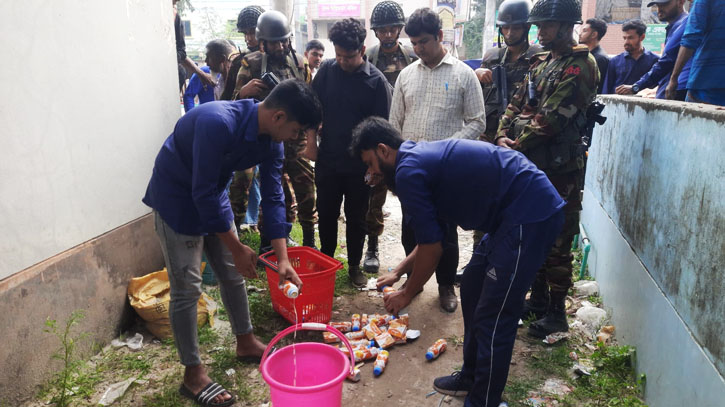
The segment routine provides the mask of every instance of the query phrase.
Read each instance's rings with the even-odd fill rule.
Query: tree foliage
[[[185,11],[189,11],[192,12],[195,10],[191,2],[191,0],[179,0],[176,4],[177,10],[180,15],[183,15]]]

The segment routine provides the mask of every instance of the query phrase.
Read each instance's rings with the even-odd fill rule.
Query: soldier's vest
[[[585,155],[586,147],[583,141],[587,121],[586,114],[586,109],[580,109],[565,128],[560,132],[551,137],[549,141],[535,146],[527,150],[521,150],[537,167],[548,174],[562,174],[583,169],[585,164]],[[580,60],[589,58],[589,53],[587,48],[585,53],[580,50],[555,61],[546,61],[541,58],[536,58],[526,76],[524,86],[527,86],[524,98],[524,103],[532,104],[529,94],[529,87],[533,86],[535,90],[536,110],[537,115],[541,107],[548,99],[550,95],[557,86],[567,68],[571,67],[575,61],[579,60],[581,66],[586,66],[586,62]],[[536,115],[528,115],[523,118],[519,115],[513,121],[514,135],[518,136]],[[596,93],[596,84],[594,89],[587,105],[592,103]],[[574,89],[578,92],[587,92],[587,89]]]
[[[490,69],[495,66],[503,63],[503,66],[506,73],[507,83],[507,97],[510,102],[514,94],[518,88],[523,84],[524,78],[529,69],[530,64],[519,59],[513,61],[505,62],[508,55],[508,47],[488,49],[482,60],[481,67]],[[505,112],[500,111],[500,102],[498,96],[498,91],[496,83],[486,85],[482,84],[486,116],[489,117],[493,115],[500,116]],[[536,54],[541,52],[541,47],[537,45],[532,45],[526,50],[523,60],[527,61]]]
[[[253,78],[260,79],[263,74],[267,72],[272,72],[281,81],[295,78],[309,83],[309,71],[304,64],[301,68],[298,63],[300,61],[296,55],[291,52],[285,59],[284,64],[273,63],[269,59],[267,54],[259,52],[259,53],[250,54],[247,59],[249,63],[249,67]],[[290,160],[297,159],[306,146],[306,141],[303,134],[296,140],[292,140],[284,142],[285,159]],[[268,96],[270,91],[266,91],[258,97],[261,101]]]
[[[380,55],[382,52],[380,48],[380,44],[379,43],[366,50],[366,56],[369,62],[381,70],[381,71],[391,85],[394,86],[397,79],[402,69],[393,71],[388,71],[385,67],[381,68],[378,64],[381,60]],[[417,59],[413,50],[409,47],[399,43],[399,49],[405,60],[405,66],[409,65]]]

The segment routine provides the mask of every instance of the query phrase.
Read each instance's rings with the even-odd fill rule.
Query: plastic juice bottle
[[[425,356],[427,360],[432,360],[438,357],[442,353],[446,350],[447,344],[446,339],[439,339],[428,349]]]
[[[378,354],[375,362],[373,372],[375,376],[379,376],[384,370],[389,358],[389,352],[386,350],[381,350]]]
[[[392,286],[384,285],[381,290],[384,293],[382,294],[386,294],[397,291],[398,290],[394,289]]]
[[[289,281],[286,281],[282,288],[281,289],[284,293],[286,297],[293,299],[298,297],[299,295],[299,289],[296,285]]]
[[[353,332],[360,331],[361,325],[361,318],[360,314],[353,314],[351,320],[352,318],[352,330]]]

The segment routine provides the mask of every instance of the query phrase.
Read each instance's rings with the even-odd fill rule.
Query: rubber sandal
[[[203,388],[200,392],[195,395],[182,383],[179,389],[179,393],[183,396],[188,398],[200,405],[207,407],[225,407],[233,405],[236,401],[233,395],[216,382],[211,382]],[[218,403],[213,402],[215,397],[225,393],[229,393],[232,397],[228,400]]]

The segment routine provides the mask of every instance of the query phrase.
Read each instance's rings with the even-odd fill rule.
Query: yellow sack
[[[130,279],[127,291],[130,303],[133,308],[146,323],[147,329],[155,336],[160,339],[167,339],[173,336],[169,318],[170,286],[166,268],[140,277]],[[216,303],[203,292],[197,306],[197,320],[198,326],[202,326],[208,321],[213,327],[213,316],[216,310]]]

